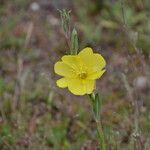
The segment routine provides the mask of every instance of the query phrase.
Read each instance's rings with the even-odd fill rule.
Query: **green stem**
[[[90,99],[91,100],[93,109],[94,117],[96,124],[98,138],[99,146],[99,150],[106,150],[106,148],[104,134],[102,127],[101,120],[100,112],[101,110],[101,102],[100,102],[101,100],[99,96],[100,95],[96,95],[93,93],[89,95]]]
[[[105,141],[104,135],[102,127],[101,121],[94,120],[96,121],[97,132],[99,140],[99,149],[102,150],[106,150]]]

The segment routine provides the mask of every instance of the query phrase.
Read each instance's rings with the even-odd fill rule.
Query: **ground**
[[[102,98],[103,103],[101,115],[104,132],[108,150],[150,150],[150,79],[149,40],[150,30],[149,11],[150,9],[148,0],[119,1],[115,0],[110,1],[86,0],[88,1],[78,0],[74,1],[64,0],[36,0],[38,1],[16,0],[12,1],[8,0],[0,0],[0,149],[9,150],[13,149],[20,150],[28,149],[31,150],[50,150],[96,150],[98,146],[96,135],[96,127],[91,109],[91,104],[88,96],[74,96],[66,89],[59,89],[56,85],[56,81],[59,77],[54,72],[54,63],[67,53],[69,49],[66,42],[61,24],[60,15],[58,9],[64,9],[71,10],[71,28],[75,27],[78,33],[80,50],[87,46],[92,47],[94,51],[102,54],[107,63],[106,72],[101,79],[97,81],[96,87]],[[135,128],[138,123],[138,130],[139,137],[135,132]]]

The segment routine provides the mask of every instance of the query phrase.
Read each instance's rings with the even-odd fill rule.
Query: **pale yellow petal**
[[[95,84],[95,80],[88,80],[74,79],[69,79],[67,80],[68,88],[74,95],[80,95],[91,94],[93,92]]]
[[[93,66],[94,64],[97,69],[98,67],[98,71],[100,69],[102,69],[106,66],[106,62],[104,58],[101,56],[103,55],[101,55],[97,53],[98,54],[94,54],[93,57]]]
[[[91,48],[87,48],[83,49],[79,54],[79,58],[80,57],[84,65],[85,66],[87,67],[89,72],[95,72],[101,70],[105,67],[106,63],[104,58],[99,54],[97,53],[93,53],[93,52]]]
[[[101,70],[105,67],[106,63],[104,58],[99,54],[91,54],[93,55],[82,56],[81,58],[84,64],[87,68],[87,70],[89,73],[87,74],[90,74],[94,72],[100,71]]]
[[[68,65],[75,70],[79,70],[78,69],[80,65],[80,61],[81,62],[80,58],[76,55],[72,56],[74,55],[66,55],[62,57],[62,61]]]
[[[97,71],[92,73],[88,75],[87,79],[97,79],[101,77],[104,73],[106,70],[101,70],[103,71]]]
[[[62,57],[62,61],[68,64],[75,64],[77,59],[77,55],[66,55]]]
[[[67,83],[65,78],[62,78],[58,80],[57,79],[56,83],[58,87],[62,88],[66,88],[67,87]]]
[[[83,55],[84,57],[87,56],[92,55],[93,54],[93,50],[89,47],[88,47],[84,48],[84,49],[80,51],[78,55],[82,57]]]
[[[84,85],[82,81],[83,80],[77,79],[69,79],[67,80],[68,86],[69,91],[75,95],[82,95],[86,94],[86,90]]]
[[[86,89],[86,94],[91,94],[93,92],[95,85],[95,80],[85,80],[84,85]]]
[[[54,69],[55,73],[62,76],[71,77],[75,76],[75,72],[74,71],[71,67],[64,63],[60,61],[58,62],[54,65]]]

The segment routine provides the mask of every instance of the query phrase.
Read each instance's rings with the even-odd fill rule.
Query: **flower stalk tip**
[[[70,31],[70,19],[71,21],[70,16],[71,11],[70,10],[68,11],[64,9],[62,10],[58,10],[60,13],[62,25],[63,31],[64,29],[65,34],[68,34]]]
[[[79,47],[78,44],[78,37],[76,29],[74,28],[71,35],[71,55],[77,55]]]

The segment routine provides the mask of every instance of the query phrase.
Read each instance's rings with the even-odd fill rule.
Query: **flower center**
[[[87,73],[85,72],[81,72],[78,76],[80,77],[78,78],[85,79],[87,77]]]

